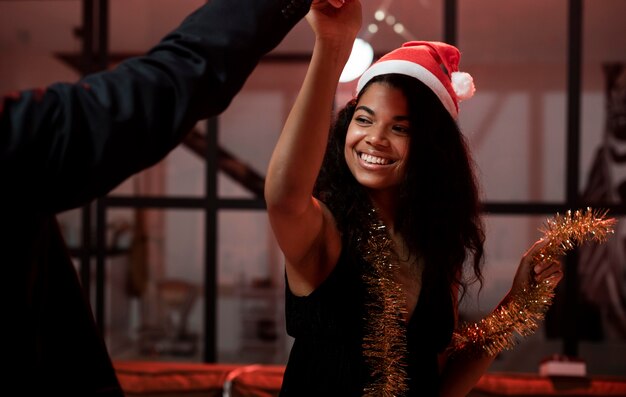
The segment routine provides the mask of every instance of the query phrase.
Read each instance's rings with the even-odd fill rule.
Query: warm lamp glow
[[[354,43],[350,56],[339,79],[342,83],[351,81],[359,77],[372,63],[374,54],[373,49],[369,43],[359,38],[357,38]]]

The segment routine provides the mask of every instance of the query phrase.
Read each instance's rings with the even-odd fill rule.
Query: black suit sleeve
[[[34,206],[47,214],[79,206],[107,193],[129,176],[158,162],[177,145],[198,120],[218,114],[226,108],[264,54],[273,49],[308,10],[311,0],[212,0],[185,19],[182,24],[145,55],[125,61],[113,70],[90,75],[75,84],[54,84],[44,89],[27,91],[3,98],[0,104],[0,184],[3,190],[0,201],[13,206]]]

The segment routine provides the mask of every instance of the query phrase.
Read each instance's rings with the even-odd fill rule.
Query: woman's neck
[[[369,194],[370,199],[377,211],[380,219],[387,228],[390,234],[395,234],[395,227],[397,196],[396,194],[392,194],[387,191],[383,192],[379,191],[370,191]]]

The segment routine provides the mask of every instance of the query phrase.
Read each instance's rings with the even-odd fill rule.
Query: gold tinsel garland
[[[399,266],[393,250],[393,243],[388,234],[386,226],[379,220],[375,209],[371,209],[369,215],[370,226],[367,230],[367,236],[359,241],[361,251],[368,266],[362,273],[362,277],[367,289],[366,310],[367,314],[363,344],[363,349],[366,362],[371,370],[371,379],[364,391],[364,396],[386,397],[401,396],[405,394],[408,389],[404,359],[407,353],[406,327],[403,322],[406,314],[406,300],[402,290],[395,280],[394,276]]]
[[[510,349],[516,345],[518,339],[517,335],[524,337],[535,332],[552,302],[555,286],[548,280],[538,284],[533,282],[525,289],[511,298],[507,303],[501,305],[491,314],[477,323],[470,325],[466,324],[454,331],[451,348],[453,354],[464,353],[462,354],[495,355],[504,349]],[[612,232],[616,222],[614,218],[606,218],[607,211],[601,212],[587,208],[585,211],[578,210],[574,212],[569,211],[563,216],[557,213],[555,217],[546,221],[545,226],[539,230],[543,232],[543,239],[548,241],[547,245],[538,252],[532,259],[533,266],[542,263],[552,263],[559,260],[566,252],[587,241],[604,242]]]

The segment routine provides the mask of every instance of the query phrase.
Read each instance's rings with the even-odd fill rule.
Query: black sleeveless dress
[[[370,376],[361,347],[366,316],[365,307],[366,289],[361,280],[361,267],[367,265],[361,257],[344,248],[335,268],[324,282],[307,297],[293,296],[287,284],[286,293],[286,315],[287,333],[295,339],[286,368],[280,397],[334,396],[351,397],[361,396]],[[451,297],[448,288],[443,284],[426,280],[426,273],[416,308],[407,326],[407,345],[408,355],[406,359],[409,390],[407,396],[438,396],[440,378],[438,370],[437,355],[449,344],[454,326],[454,318]]]

